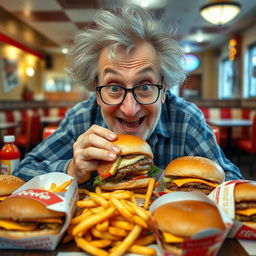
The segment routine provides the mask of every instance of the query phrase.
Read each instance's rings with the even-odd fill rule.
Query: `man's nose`
[[[120,109],[125,115],[126,116],[131,117],[135,116],[138,111],[139,111],[141,107],[140,105],[135,99],[132,93],[133,92],[127,92],[126,96],[120,107]]]

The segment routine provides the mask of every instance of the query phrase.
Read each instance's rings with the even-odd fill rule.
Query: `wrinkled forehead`
[[[140,43],[139,43],[133,48],[129,51],[128,52],[126,47],[119,46],[121,47],[116,48],[115,53],[115,57],[111,56],[110,52],[108,47],[104,48],[101,53],[100,56],[98,64],[99,71],[102,71],[105,67],[109,65],[114,66],[123,66],[128,67],[133,63],[143,62],[147,62],[150,64],[155,66],[158,65],[158,57],[154,49],[149,43],[144,42]]]

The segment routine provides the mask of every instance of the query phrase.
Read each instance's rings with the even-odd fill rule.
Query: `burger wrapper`
[[[54,250],[57,246],[60,240],[64,234],[69,225],[71,219],[74,213],[76,206],[76,202],[78,199],[78,188],[76,180],[72,177],[66,174],[57,172],[53,172],[35,177],[26,183],[13,193],[10,197],[27,197],[39,201],[44,204],[45,204],[47,208],[55,211],[64,212],[66,215],[64,224],[60,232],[54,235],[42,236],[20,239],[9,239],[4,237],[0,237],[0,249],[13,249],[50,250]],[[49,192],[41,189],[39,189],[43,187],[49,189],[52,183],[54,183],[58,186],[64,182],[72,179],[72,183],[68,187],[66,192],[54,193]]]
[[[232,181],[227,181],[223,183],[213,190],[208,196],[211,199],[218,205],[222,208],[225,213],[232,219],[233,219],[234,224],[230,230],[228,237],[232,238],[243,239],[256,239],[256,229],[254,229],[239,221],[234,219],[235,217],[235,206],[234,191],[236,184],[248,182],[252,182],[253,181],[245,180],[234,180]]]
[[[167,193],[165,192],[164,191],[166,186],[164,181],[163,180],[164,176],[164,172],[163,170],[160,176],[157,181],[158,182],[158,186],[154,189],[153,193],[156,198],[157,198]]]
[[[182,255],[187,256],[195,256],[202,255],[213,256],[217,254],[229,231],[233,223],[232,221],[218,205],[214,204],[207,196],[201,193],[197,192],[171,192],[163,195],[153,202],[153,203],[150,207],[150,211],[153,217],[153,212],[160,206],[167,203],[171,202],[187,200],[193,200],[207,202],[216,206],[217,206],[221,216],[226,228],[223,232],[215,229],[208,229],[203,231],[196,234],[190,239],[185,240],[181,243]],[[161,252],[161,255],[168,256],[176,255],[164,249],[160,234],[155,221],[152,216],[153,230],[156,237],[157,243]]]

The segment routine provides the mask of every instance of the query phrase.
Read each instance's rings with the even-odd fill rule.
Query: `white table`
[[[232,141],[232,128],[235,127],[248,127],[252,126],[252,120],[246,119],[208,119],[207,122],[211,125],[213,125],[217,127],[223,127],[227,128],[227,145],[231,145]]]

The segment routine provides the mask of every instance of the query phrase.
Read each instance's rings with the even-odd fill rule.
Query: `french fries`
[[[57,186],[57,184],[55,183],[51,183],[50,187],[48,188],[50,189],[48,189],[44,187],[40,187],[40,189],[48,191],[54,193],[65,192],[67,191],[67,187],[72,183],[72,179],[70,179]]]
[[[146,246],[154,241],[154,237],[149,228],[150,215],[148,211],[136,203],[135,197],[133,191],[124,190],[120,190],[112,192],[103,192],[100,188],[96,188],[95,193],[87,191],[81,192],[87,195],[85,199],[77,201],[77,205],[80,209],[71,221],[67,236],[63,241],[70,241],[72,235],[78,247],[92,255],[101,255],[118,256],[123,255],[127,252],[137,253],[144,255],[156,255],[155,249]]]

